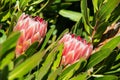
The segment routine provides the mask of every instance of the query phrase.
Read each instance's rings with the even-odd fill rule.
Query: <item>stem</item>
[[[95,33],[96,33],[98,26],[98,22],[97,20],[93,30],[91,38],[92,38],[92,42],[93,42]]]
[[[42,7],[37,11],[33,14],[35,15],[40,12],[45,8],[51,4],[54,0],[49,0],[42,6],[44,7]]]

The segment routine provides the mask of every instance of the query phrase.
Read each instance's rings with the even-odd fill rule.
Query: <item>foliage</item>
[[[119,60],[120,62],[120,46],[119,48],[120,40],[120,5],[120,0],[65,0],[0,0],[0,80],[88,80],[115,80],[120,79],[120,65]],[[48,23],[48,30],[45,38],[42,43],[39,47],[36,47],[38,43],[36,42],[32,44],[24,54],[16,58],[15,55],[15,49],[16,43],[21,33],[17,32],[13,32],[13,29],[19,17],[23,12],[32,16],[39,16],[45,19]],[[60,65],[61,56],[62,56],[63,45],[59,45],[59,41],[62,36],[68,32],[73,33],[80,36],[84,38],[89,42],[93,44],[94,48],[93,53],[88,60],[81,59],[75,63],[71,65],[64,66]]]

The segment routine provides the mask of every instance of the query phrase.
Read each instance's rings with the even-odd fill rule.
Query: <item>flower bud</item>
[[[61,65],[65,65],[72,64],[79,60],[81,58],[83,58],[88,59],[92,52],[93,48],[93,46],[89,43],[87,43],[85,39],[84,41],[80,36],[75,36],[74,34],[70,35],[72,34],[66,34],[62,37],[64,38],[60,38],[62,39],[58,42],[61,43],[63,43],[64,47],[62,54],[62,56]]]
[[[15,27],[14,26],[14,31],[20,31],[21,33],[20,37],[19,38],[17,43],[15,53],[16,51],[16,56],[20,56],[19,55],[24,53],[29,47],[31,44],[37,41],[39,42],[39,45],[41,43],[46,34],[47,30],[47,22],[41,18],[37,16],[37,17],[32,18],[32,17],[28,15],[23,13],[18,20],[18,21]]]

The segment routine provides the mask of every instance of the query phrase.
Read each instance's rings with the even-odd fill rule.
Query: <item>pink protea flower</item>
[[[41,18],[37,16],[37,17],[32,18],[32,17],[28,15],[23,13],[18,20],[18,21],[15,27],[14,26],[14,31],[20,31],[21,33],[21,34],[19,38],[17,43],[15,53],[16,51],[16,56],[20,56],[19,55],[24,53],[28,48],[30,45],[36,41],[40,42],[38,43],[40,44],[45,36],[45,35],[47,31],[47,22],[45,21]]]
[[[84,41],[80,36],[75,36],[74,34],[70,35],[72,34],[65,34],[61,40],[60,39],[59,43],[63,43],[64,47],[62,54],[62,56],[61,65],[65,65],[72,64],[79,60],[81,57],[87,59],[88,59],[92,52],[93,48],[93,46],[89,43],[87,43],[85,39]]]

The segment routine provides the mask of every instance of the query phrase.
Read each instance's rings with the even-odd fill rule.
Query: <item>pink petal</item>
[[[71,52],[70,52],[65,56],[65,60],[64,64],[67,65],[65,64],[69,64],[73,63],[74,53],[72,50]]]

